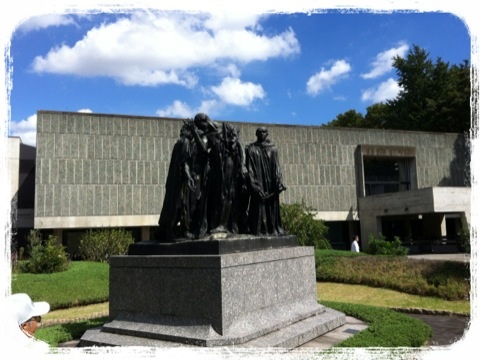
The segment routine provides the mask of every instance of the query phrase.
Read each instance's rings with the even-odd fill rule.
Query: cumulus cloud
[[[75,20],[70,16],[59,14],[46,14],[48,15],[37,16],[30,18],[24,22],[19,26],[18,30],[24,33],[38,30],[54,26],[57,27],[61,26],[76,25]]]
[[[11,136],[15,136],[20,138],[24,144],[35,146],[36,144],[36,133],[37,115],[35,114],[30,116],[26,119],[17,122],[13,121],[10,124],[9,132]]]
[[[157,116],[164,117],[192,118],[196,114],[200,112],[207,113],[210,115],[215,115],[216,113],[222,105],[213,99],[203,101],[198,107],[192,107],[185,103],[179,100],[175,100],[171,105],[169,105],[162,109],[158,109],[156,112]]]
[[[271,58],[291,56],[300,53],[300,46],[292,29],[288,29],[277,35],[269,36],[262,33],[256,23],[260,17],[245,13],[222,15],[214,14],[194,15],[183,13],[160,13],[136,12],[111,23],[105,23],[90,30],[84,37],[73,46],[63,45],[52,49],[44,56],[37,56],[32,63],[32,69],[36,72],[74,75],[88,77],[101,76],[113,78],[120,83],[127,85],[156,86],[164,84],[175,84],[187,87],[194,87],[198,80],[195,74],[196,69],[204,67],[214,67],[226,62],[244,64],[254,61],[265,61]]]
[[[393,58],[397,56],[401,57],[405,56],[408,50],[408,45],[402,43],[398,47],[387,50],[378,54],[375,59],[371,64],[371,70],[367,73],[361,74],[361,77],[365,79],[370,79],[377,78],[391,71],[392,67]]]
[[[351,70],[351,66],[347,61],[343,60],[339,60],[334,63],[330,69],[326,69],[322,67],[321,71],[311,76],[307,82],[307,93],[310,95],[315,96],[319,93],[324,91],[328,89],[342,79],[346,78]]]
[[[376,103],[383,102],[387,100],[391,100],[395,98],[398,94],[400,92],[401,88],[397,82],[393,78],[389,78],[387,81],[383,82],[379,85],[377,87],[368,89],[362,92],[362,101]]]
[[[265,96],[265,92],[261,85],[250,82],[243,82],[238,78],[230,77],[226,77],[219,86],[214,86],[210,88],[224,103],[232,105],[243,106],[248,106],[257,99],[263,99]]]

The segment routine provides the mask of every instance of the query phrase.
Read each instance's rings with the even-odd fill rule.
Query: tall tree
[[[462,133],[470,130],[471,120],[470,99],[471,95],[470,68],[468,60],[459,65],[451,65],[439,58],[434,62],[429,59],[429,52],[414,44],[405,58],[397,56],[393,60],[393,66],[396,70],[398,84],[402,89],[395,99],[367,107],[365,116],[355,110],[351,110],[339,115],[325,126],[372,128],[397,129],[419,131],[450,132]]]
[[[389,113],[385,120],[385,128],[426,131],[451,132],[463,132],[468,130],[470,126],[470,69],[467,61],[460,65],[451,66],[439,57],[434,64],[429,58],[429,53],[415,44],[405,58],[395,57],[393,62],[398,78],[398,83],[402,89],[396,99],[387,102]]]

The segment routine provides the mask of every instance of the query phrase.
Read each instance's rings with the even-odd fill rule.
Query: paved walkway
[[[433,335],[428,345],[435,346],[444,346],[453,344],[462,338],[464,334],[468,329],[470,317],[453,315],[449,316],[420,314],[405,314],[423,321],[429,325],[432,329]]]
[[[463,262],[467,263],[470,262],[470,254],[462,253],[455,253],[453,254],[422,254],[408,255],[408,258],[415,259],[436,260],[441,260],[456,261]]]

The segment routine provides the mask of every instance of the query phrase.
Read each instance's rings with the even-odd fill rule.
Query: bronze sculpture
[[[287,188],[283,185],[276,147],[267,139],[268,131],[264,128],[257,129],[257,141],[244,148],[239,138],[239,129],[228,123],[216,124],[205,113],[199,113],[192,119],[185,120],[178,140],[173,149],[165,190],[165,197],[159,222],[158,241],[167,242],[200,239],[213,234],[284,235],[280,214],[279,194]]]
[[[246,151],[246,164],[251,192],[248,211],[249,227],[250,233],[256,235],[264,234],[275,235],[283,235],[284,231],[282,227],[280,212],[279,194],[286,189],[283,183],[278,157],[278,152],[276,146],[267,139],[268,135],[268,129],[261,127],[256,130],[257,141],[247,146]]]

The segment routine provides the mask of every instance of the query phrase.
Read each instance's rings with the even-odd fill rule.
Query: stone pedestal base
[[[87,331],[81,339],[80,346],[104,345],[183,346],[226,346],[233,345],[266,347],[279,346],[292,348],[302,344],[345,323],[345,315],[317,304],[313,248],[294,246],[244,252],[213,255],[133,255],[112,257],[110,261],[110,321],[100,329]]]

